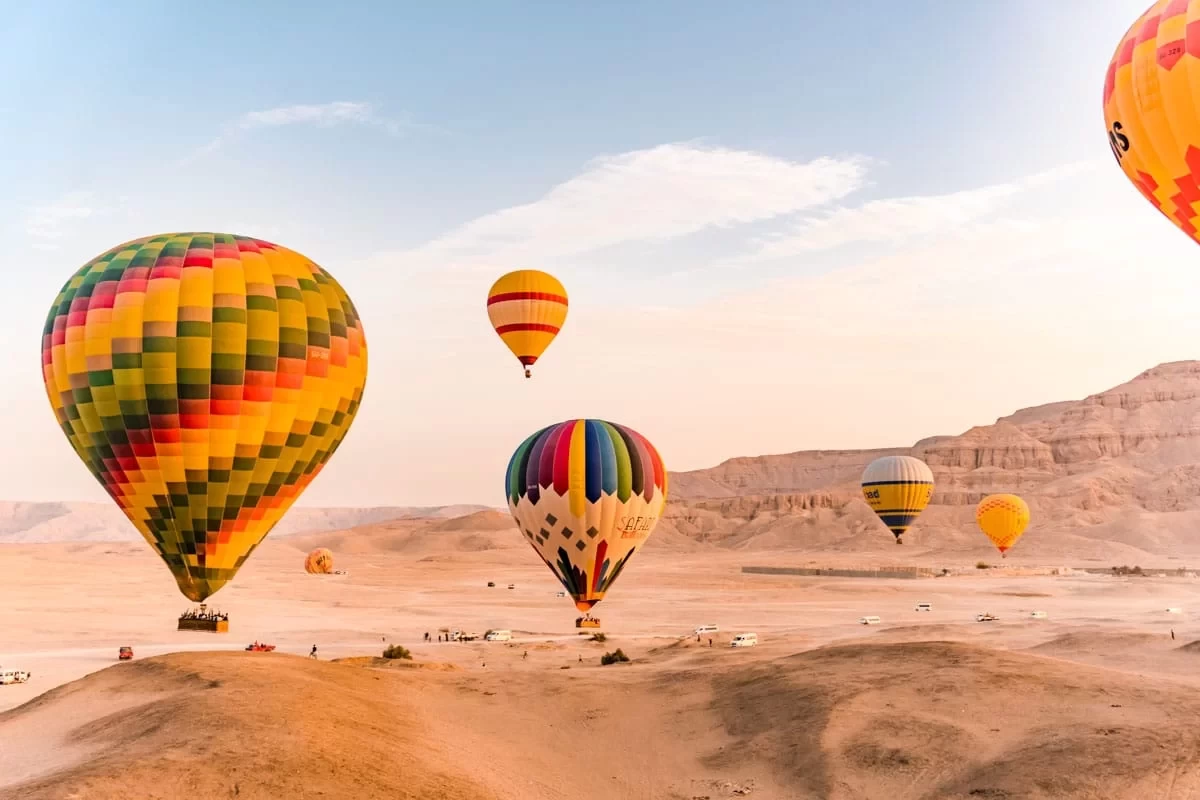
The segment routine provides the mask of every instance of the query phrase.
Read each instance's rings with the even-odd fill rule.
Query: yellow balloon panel
[[[1200,37],[1186,33],[1200,22],[1200,0],[1158,0],[1130,27],[1116,49],[1107,71],[1104,88],[1104,113],[1111,149],[1125,175],[1152,205],[1194,240],[1200,241],[1200,119],[1195,97],[1200,96]]]
[[[978,525],[983,532],[1002,554],[1012,547],[1023,534],[1030,521],[1030,509],[1023,499],[1010,493],[986,496],[977,506],[976,517]]]
[[[360,404],[366,376],[367,352],[361,322],[348,296],[327,272],[300,254],[265,241],[230,234],[184,233],[160,235],[123,244],[83,266],[64,286],[48,316],[43,335],[42,364],[47,395],[61,427],[75,451],[169,567],[185,597],[201,602],[224,585],[330,458],[347,433]]]

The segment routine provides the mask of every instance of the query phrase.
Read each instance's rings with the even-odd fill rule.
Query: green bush
[[[607,640],[606,634],[602,632],[597,632],[591,637],[591,641],[603,643]]]
[[[612,652],[604,654],[601,658],[601,665],[609,665],[615,663],[626,662],[630,661],[629,657],[619,648]]]
[[[383,652],[382,657],[388,659],[407,659],[411,660],[412,656],[410,651],[405,647],[398,645],[389,645]]]

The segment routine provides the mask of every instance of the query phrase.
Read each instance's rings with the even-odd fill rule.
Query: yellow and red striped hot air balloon
[[[982,499],[976,509],[977,522],[981,530],[997,548],[1003,557],[1007,557],[1007,552],[1023,534],[1029,523],[1031,516],[1029,507],[1021,497],[1011,494],[997,494],[988,496]]]
[[[525,378],[531,377],[530,368],[551,344],[565,322],[568,308],[568,298],[564,287],[555,277],[537,270],[519,270],[505,274],[494,283],[488,294],[487,309],[492,326],[505,344],[526,368]]]

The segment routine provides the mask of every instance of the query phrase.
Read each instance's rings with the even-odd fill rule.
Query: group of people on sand
[[[228,621],[228,614],[215,611],[210,612],[205,610],[188,609],[180,615],[180,619],[193,619],[207,621]]]

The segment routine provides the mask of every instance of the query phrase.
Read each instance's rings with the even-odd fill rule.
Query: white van
[[[510,641],[512,638],[512,634],[510,630],[491,630],[486,633],[485,637],[485,641]]]
[[[858,621],[860,624],[867,625],[876,625],[881,623],[880,617],[871,615],[861,617]]]
[[[1047,612],[1038,610],[1036,610],[1031,612],[1030,617],[1036,619],[1045,619],[1048,617]]]
[[[918,603],[915,607],[915,611],[920,612],[932,612],[932,607],[931,603],[924,602],[922,603]]]
[[[719,627],[715,624],[707,624],[705,625],[701,625],[694,629],[693,635],[700,636],[714,634],[719,632]]]
[[[23,670],[7,669],[0,669],[0,685],[23,683],[29,680],[31,673]]]
[[[734,636],[729,646],[734,647],[749,647],[756,646],[758,642],[756,633],[744,633]]]
[[[1166,613],[1177,614],[1182,613],[1182,609],[1177,607],[1171,607],[1166,609]]]

